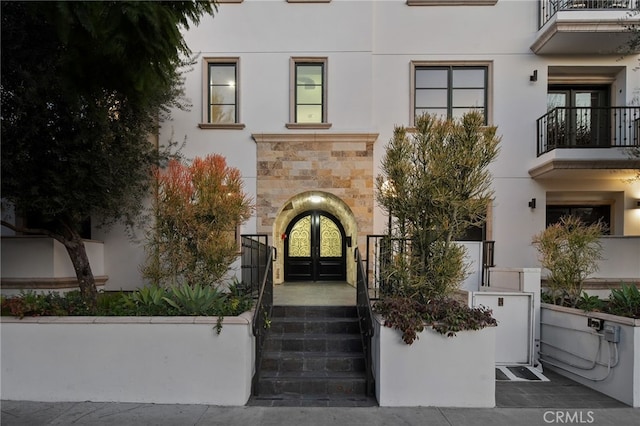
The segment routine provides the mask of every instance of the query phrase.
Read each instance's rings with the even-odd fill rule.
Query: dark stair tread
[[[297,394],[285,393],[265,396],[252,396],[246,405],[251,406],[258,406],[277,407],[275,406],[290,407],[304,406],[311,407],[374,407],[379,405],[375,397],[355,394],[346,396],[342,395],[308,394]]]
[[[326,317],[349,318],[358,318],[356,306],[297,306],[282,305],[278,306],[273,306],[271,318],[305,318]]]
[[[263,360],[264,358],[275,359],[286,359],[307,358],[305,359],[314,358],[353,358],[355,359],[364,358],[364,352],[332,351],[266,351],[262,353]]]
[[[298,380],[303,381],[317,379],[328,380],[365,380],[366,376],[365,372],[351,371],[338,372],[326,371],[262,371],[260,374],[260,379],[280,379],[294,381]]]
[[[295,323],[299,322],[312,323],[320,322],[321,323],[325,322],[336,323],[342,322],[357,323],[359,322],[359,318],[355,317],[336,317],[332,316],[322,317],[292,317],[288,316],[286,317],[272,317],[271,323]]]
[[[366,395],[367,379],[362,341],[356,307],[314,306],[274,306],[271,322],[272,328],[268,333],[264,342],[263,362],[259,374],[258,395],[252,397],[248,405],[265,406],[315,406],[322,407],[341,406],[345,407],[378,406],[376,399]]]
[[[277,334],[271,333],[267,336],[266,340],[286,340],[297,339],[320,340],[350,340],[361,339],[361,335],[358,333],[329,333],[325,332],[319,333],[303,333],[297,332],[295,333],[285,333]]]

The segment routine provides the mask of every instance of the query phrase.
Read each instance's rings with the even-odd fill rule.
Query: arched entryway
[[[297,222],[297,218],[303,217],[311,212],[322,212],[336,224],[342,237],[341,245],[344,255],[345,271],[342,280],[354,285],[356,281],[356,266],[353,260],[355,246],[357,245],[358,227],[354,214],[344,201],[334,194],[322,191],[306,191],[291,197],[281,206],[274,219],[273,228],[273,243],[277,254],[274,263],[274,284],[295,280],[285,278],[285,265],[286,253],[289,249],[287,246],[288,240],[287,236],[290,232],[292,226]]]
[[[343,226],[337,218],[328,212],[320,210],[310,210],[302,213],[293,218],[287,227],[284,237],[284,251],[285,255],[284,264],[285,281],[344,281],[346,277],[346,264],[347,240]]]

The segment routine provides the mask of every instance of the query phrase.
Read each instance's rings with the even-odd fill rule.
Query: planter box
[[[3,317],[0,325],[1,341],[1,393],[4,400],[126,402],[231,405],[244,406],[250,397],[252,375],[254,367],[254,338],[251,331],[252,317],[250,311],[236,317],[225,317],[222,331],[218,336],[215,329],[217,317],[47,317],[18,319]]]
[[[376,395],[380,406],[427,406],[450,407],[495,407],[495,327],[488,327],[481,330],[460,332],[453,338],[446,337],[428,328],[419,334],[419,339],[408,345],[402,341],[400,332],[382,325],[383,319],[378,316],[375,322],[375,334],[372,339],[374,375],[376,380]]]
[[[634,407],[640,407],[640,320],[593,312],[586,313],[581,310],[546,304],[542,304],[541,313],[541,345],[540,358],[544,366],[575,381]],[[606,336],[612,336],[605,331],[618,327],[619,343],[608,342]],[[598,331],[588,325],[590,318],[602,321],[603,329]]]

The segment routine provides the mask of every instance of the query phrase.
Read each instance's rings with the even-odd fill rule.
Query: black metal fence
[[[257,296],[261,284],[264,280],[264,276],[267,265],[267,259],[270,254],[270,247],[268,243],[268,235],[264,234],[247,234],[241,236],[241,280],[247,291],[253,295]]]
[[[490,287],[490,274],[489,269],[495,266],[495,241],[488,241],[483,241],[482,258],[482,286]]]
[[[556,107],[537,120],[537,156],[558,148],[602,148],[638,146],[640,142],[640,107]]]
[[[541,28],[559,11],[578,11],[587,9],[596,10],[630,10],[638,8],[638,0],[541,0],[539,3],[539,28]]]
[[[369,287],[364,268],[364,264],[358,247],[355,250],[355,258],[357,270],[357,309],[359,318],[363,348],[365,357],[366,379],[366,391],[368,396],[373,396],[375,393],[375,379],[373,375],[372,356],[372,337],[374,334],[373,316],[371,302],[369,295]]]
[[[396,281],[391,273],[395,269],[391,268],[393,260],[397,263],[399,257],[411,255],[412,243],[411,239],[395,238],[391,238],[387,235],[367,235],[366,257],[363,261],[364,272],[369,289],[369,295],[373,298],[377,298],[385,294],[389,294],[393,293],[394,287]],[[481,274],[483,286],[489,286],[489,268],[494,267],[494,262],[495,242],[484,240],[482,244]]]
[[[273,307],[273,271],[272,264],[275,259],[276,253],[275,248],[267,247],[267,257],[265,261],[265,268],[262,273],[263,278],[260,284],[253,317],[252,331],[256,339],[255,344],[255,371],[252,380],[252,394],[257,396],[258,392],[261,365],[263,344],[269,330],[270,323]]]

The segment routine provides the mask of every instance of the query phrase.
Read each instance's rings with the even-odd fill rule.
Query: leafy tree
[[[67,250],[73,263],[83,298],[93,307],[96,303],[96,286],[80,234],[81,224],[90,217],[106,224],[121,221],[130,224],[140,211],[149,186],[152,165],[157,162],[157,151],[148,136],[156,132],[159,119],[171,107],[185,107],[181,97],[181,69],[190,53],[180,32],[204,16],[213,14],[215,7],[210,1],[144,2],[111,1],[107,2],[1,2],[1,78],[2,198],[24,215],[33,219],[26,227],[3,221],[2,224],[20,232],[45,234],[61,242]]]
[[[251,201],[243,190],[243,184],[239,170],[228,166],[224,157],[216,154],[194,159],[190,165],[172,159],[165,170],[157,169],[155,174],[157,195],[153,203],[155,221],[150,233],[147,247],[149,257],[143,274],[155,283],[167,287],[172,287],[178,284],[217,286],[238,254],[236,231],[238,225],[247,221],[252,212]]]
[[[403,246],[390,257],[389,273],[392,284],[392,292],[425,301],[433,297],[447,296],[459,286],[466,274],[464,247],[454,243],[469,227],[483,225],[492,193],[490,189],[491,179],[488,166],[497,157],[500,138],[496,136],[497,127],[485,126],[483,115],[477,111],[464,115],[460,121],[444,120],[427,114],[416,119],[415,131],[411,133],[403,127],[396,128],[382,161],[382,173],[376,180],[378,202],[387,212],[390,218],[389,236],[394,240],[410,240],[410,245]]]

